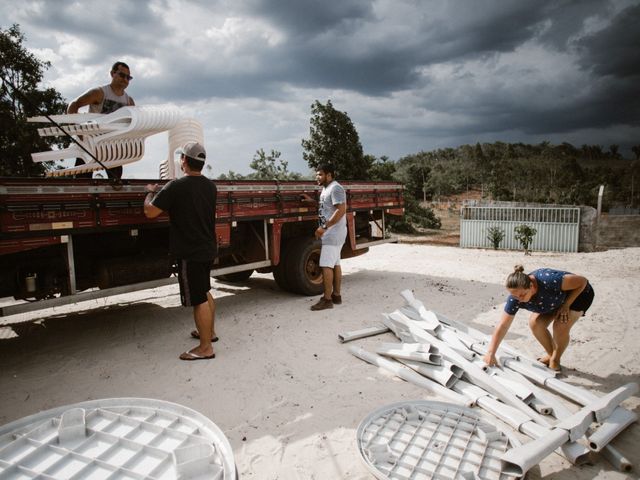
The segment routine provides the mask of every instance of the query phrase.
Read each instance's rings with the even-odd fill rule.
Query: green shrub
[[[497,250],[505,236],[504,230],[497,226],[492,226],[487,229],[487,238],[492,245],[494,250]]]
[[[428,208],[422,207],[419,202],[410,196],[405,196],[404,201],[405,214],[402,218],[389,220],[388,224],[391,230],[397,233],[416,233],[416,226],[424,228],[437,229],[441,229],[441,220],[437,217],[432,209]]]
[[[536,229],[525,224],[521,224],[515,228],[515,239],[520,243],[524,250],[525,255],[530,255],[529,247],[531,244],[534,236],[536,235],[537,231]]]

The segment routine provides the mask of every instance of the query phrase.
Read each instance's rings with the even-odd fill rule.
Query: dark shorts
[[[594,291],[591,285],[588,282],[586,287],[570,306],[570,310],[577,311],[582,311],[584,315],[591,305],[593,301],[594,297]]]
[[[210,279],[211,262],[194,261],[184,260],[178,260],[178,276],[180,291],[181,304],[184,306],[194,306],[199,305],[207,301],[207,294],[211,288]]]

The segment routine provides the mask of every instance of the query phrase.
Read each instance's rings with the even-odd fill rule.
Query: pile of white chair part
[[[29,122],[50,123],[49,118],[59,125],[38,128],[39,136],[54,136],[61,137],[67,134],[73,136],[77,143],[72,143],[69,147],[50,151],[33,153],[31,158],[35,162],[54,161],[79,158],[83,159],[85,164],[71,167],[54,169],[47,172],[46,176],[65,176],[91,172],[105,168],[112,168],[138,161],[145,155],[145,138],[168,130],[169,151],[167,159],[160,164],[160,179],[172,179],[181,176],[180,168],[176,168],[175,151],[187,142],[203,142],[203,130],[201,124],[194,119],[184,118],[177,108],[163,106],[134,106],[121,108],[111,114],[99,114],[83,113],[30,118]]]
[[[343,334],[338,337],[343,342],[391,331],[400,339],[400,343],[381,343],[374,354],[356,346],[350,346],[350,352],[361,359],[391,372],[397,376],[458,405],[480,407],[532,440],[508,450],[501,455],[502,472],[507,475],[522,476],[554,451],[576,465],[590,462],[590,452],[599,452],[619,471],[631,471],[631,463],[609,443],[617,435],[638,418],[636,414],[620,406],[621,402],[638,392],[638,384],[630,383],[602,396],[558,379],[557,373],[534,360],[528,359],[503,342],[497,356],[500,367],[487,367],[483,360],[490,337],[478,331],[428,310],[408,289],[401,293],[407,304],[390,314],[383,314],[383,325]],[[570,409],[555,393],[577,405]],[[379,478],[406,478],[389,474]]]

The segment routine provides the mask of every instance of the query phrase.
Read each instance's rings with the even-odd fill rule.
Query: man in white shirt
[[[315,237],[321,240],[322,245],[319,265],[322,270],[324,293],[318,302],[312,306],[311,310],[315,311],[333,308],[333,305],[342,303],[341,294],[341,281],[342,275],[340,263],[341,250],[347,236],[346,209],[346,194],[344,189],[335,179],[335,171],[331,165],[324,164],[317,167],[316,178],[317,184],[323,186],[318,207],[319,225],[315,232]],[[307,195],[303,195],[305,201],[314,201]]]

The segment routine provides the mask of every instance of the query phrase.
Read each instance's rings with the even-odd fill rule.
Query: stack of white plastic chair
[[[169,145],[168,158],[160,164],[159,171],[160,178],[164,180],[180,178],[183,174],[180,168],[179,159],[177,159],[175,154],[177,149],[190,142],[196,142],[204,144],[203,126],[196,119],[184,118],[172,129],[168,132],[168,141]]]
[[[82,165],[49,171],[46,176],[63,176],[89,172],[106,168],[112,168],[137,161],[143,157],[146,137],[172,129],[177,126],[182,118],[179,109],[153,106],[143,106],[139,107],[124,107],[110,114],[82,114],[62,115],[54,117],[59,124],[67,123],[62,128],[68,133],[75,136],[77,141],[92,155],[87,154],[80,146],[73,144],[67,148],[31,154],[34,162],[53,161],[74,158],[82,158],[86,163]],[[58,127],[46,127],[38,130],[41,136],[61,136],[65,133]],[[41,116],[30,121],[43,121]],[[98,159],[103,166],[94,160],[91,155]]]

